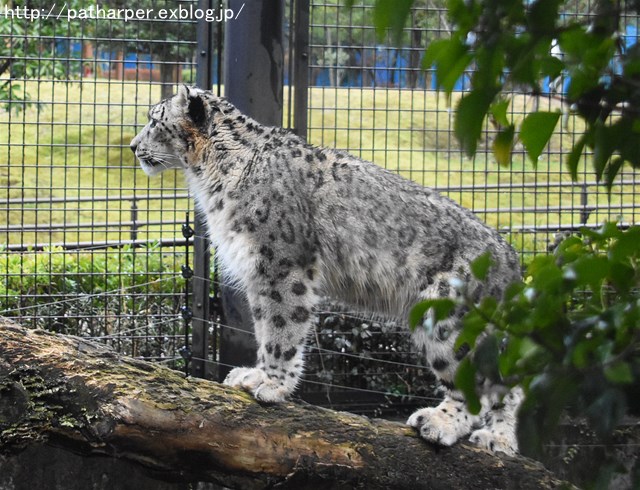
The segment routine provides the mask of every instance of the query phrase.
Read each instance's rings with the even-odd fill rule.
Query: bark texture
[[[124,357],[101,345],[79,338],[26,329],[0,318],[0,453],[6,455],[43,443],[62,447],[82,455],[109,455],[142,465],[154,474],[175,481],[211,481],[233,488],[303,488],[430,489],[496,488],[533,489],[556,488],[564,485],[539,464],[524,458],[497,457],[465,444],[445,449],[434,448],[418,438],[413,430],[400,424],[367,418],[293,402],[280,405],[261,405],[246,393],[209,381],[188,378],[165,367]]]

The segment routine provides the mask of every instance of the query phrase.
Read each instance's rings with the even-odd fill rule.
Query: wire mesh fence
[[[17,317],[22,323],[101,339],[127,354],[184,366],[181,350],[189,341],[183,313],[190,301],[189,267],[193,259],[193,207],[181,175],[170,171],[150,181],[139,169],[127,144],[145,122],[148,106],[173,93],[178,82],[193,83],[198,66],[196,31],[203,22],[189,16],[161,19],[158,10],[197,7],[197,1],[168,2],[147,0],[138,6],[154,13],[140,19],[108,18],[26,18],[11,10],[0,11],[0,273],[0,314]],[[294,90],[308,90],[307,137],[311,143],[341,148],[442,192],[473,210],[508,237],[526,262],[552,245],[556,233],[599,224],[606,218],[636,223],[638,176],[626,172],[609,195],[595,183],[585,154],[579,181],[571,182],[562,162],[574,142],[572,129],[581,123],[567,112],[543,155],[534,166],[517,146],[511,167],[501,167],[493,160],[492,143],[497,128],[488,120],[476,158],[466,157],[453,136],[453,107],[469,86],[469,74],[461,77],[450,100],[437,91],[438,80],[431,67],[419,68],[426,44],[451,33],[443,1],[416,2],[399,44],[377,37],[371,18],[372,0],[360,1],[348,10],[340,0],[310,1],[308,86],[297,85]],[[402,327],[329,305],[321,307],[310,343],[304,397],[316,402],[373,413],[401,404],[427,404],[433,396],[433,385]],[[514,89],[509,112],[518,121],[534,108],[561,110],[563,80],[547,81],[545,92],[534,96]],[[223,22],[215,22],[213,72],[220,91]],[[219,329],[229,328],[214,310],[209,323],[214,363]],[[638,18],[629,18],[623,42],[637,42]],[[295,69],[285,52],[286,83],[293,87]],[[576,3],[569,15],[588,15],[589,3]],[[52,5],[29,1],[29,7],[47,13]],[[297,31],[290,27],[285,48],[295,45]],[[90,8],[88,2],[67,2],[67,9]],[[287,2],[285,26],[291,27],[293,6]]]
[[[169,172],[151,181],[139,169],[127,144],[145,122],[149,106],[174,91],[176,82],[193,80],[195,72],[194,53],[196,25],[195,20],[162,20],[153,15],[133,23],[109,9],[87,15],[89,2],[76,1],[57,6],[53,3],[37,2],[3,4],[0,20],[0,195],[0,297],[2,314],[17,316],[22,323],[63,332],[99,337],[125,353],[152,359],[172,358],[183,343],[181,318],[177,315],[188,291],[179,271],[187,259],[189,244],[180,230],[194,214],[181,175]],[[169,2],[142,2],[155,9],[173,7]]]

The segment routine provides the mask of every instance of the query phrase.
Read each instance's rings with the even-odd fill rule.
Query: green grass
[[[159,86],[147,84],[135,86],[99,81],[94,84],[28,83],[27,90],[42,103],[39,109],[33,106],[21,112],[0,113],[0,160],[8,163],[0,165],[0,200],[8,200],[12,203],[0,213],[0,225],[67,223],[75,224],[82,223],[104,225],[92,230],[85,228],[47,233],[18,230],[7,234],[6,242],[10,244],[113,240],[128,238],[128,228],[118,224],[131,219],[131,201],[117,201],[117,197],[128,196],[168,195],[185,190],[182,176],[170,171],[155,179],[148,179],[138,167],[128,146],[138,127],[145,123],[148,106],[160,98]],[[137,202],[139,220],[159,221],[163,217],[171,219],[190,207],[187,199],[173,200],[154,199]],[[176,227],[153,226],[140,231],[141,236],[159,237],[160,232],[175,231]],[[56,202],[60,198],[67,202]]]
[[[0,188],[0,200],[13,200],[8,209],[0,210],[0,225],[64,223],[91,223],[104,225],[93,230],[86,228],[36,233],[26,228],[19,228],[6,234],[6,243],[49,243],[129,239],[129,225],[119,226],[131,220],[131,201],[105,200],[100,197],[168,195],[185,191],[182,176],[173,171],[149,180],[137,166],[127,144],[145,121],[147,108],[160,99],[159,86],[147,83],[127,84],[97,80],[70,84],[29,82],[27,89],[43,105],[39,110],[33,107],[19,113],[0,113],[0,163]],[[572,185],[562,162],[572,143],[572,132],[578,123],[569,118],[566,127],[559,125],[548,149],[534,168],[520,147],[516,147],[511,167],[503,168],[496,164],[491,153],[490,125],[476,157],[472,160],[461,154],[452,132],[456,96],[450,101],[435,92],[385,89],[312,88],[310,92],[309,139],[311,143],[342,148],[423,184],[439,188],[464,205],[477,211],[490,225],[503,229],[523,225],[549,225],[578,223],[581,200],[581,187]],[[589,186],[588,205],[594,208],[589,220],[593,224],[622,215],[631,220],[637,204],[634,184],[615,186],[610,199],[603,190]],[[152,221],[182,221],[191,204],[185,199],[153,199],[138,201],[138,219]],[[511,237],[517,247],[532,252],[545,249],[549,238],[546,234],[517,233]],[[180,237],[178,223],[142,227],[139,238]],[[533,99],[516,95],[511,106],[512,117],[517,121],[534,103]],[[541,101],[541,109],[556,110],[560,107],[557,102]],[[586,166],[581,181],[594,181]],[[531,187],[510,189],[510,185]],[[77,199],[90,199],[77,204]]]

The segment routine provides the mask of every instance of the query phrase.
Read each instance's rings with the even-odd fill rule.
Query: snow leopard
[[[234,368],[226,377],[225,384],[249,391],[259,402],[281,403],[298,387],[304,368],[305,342],[310,330],[315,306],[327,295],[353,308],[406,323],[410,309],[423,299],[454,298],[460,294],[459,284],[465,283],[468,295],[478,301],[489,295],[501,300],[509,283],[521,279],[518,255],[496,230],[483,223],[474,213],[435,191],[341,150],[311,145],[290,131],[277,127],[267,127],[237,110],[228,100],[205,90],[184,85],[171,97],[150,108],[147,123],[129,144],[144,171],[149,177],[171,168],[182,168],[198,208],[205,214],[212,247],[226,278],[245,292],[253,319],[257,346],[256,366]],[[425,323],[431,320],[430,328],[418,328],[411,334],[417,348],[424,353],[425,361],[447,391],[439,405],[418,410],[407,421],[425,441],[447,447],[464,437],[489,450],[517,454],[516,413],[522,399],[522,390],[497,387],[480,378],[482,410],[476,416],[468,411],[462,394],[454,388],[456,367],[469,352],[469,346],[454,348],[465,308],[457,307],[447,319],[435,321],[430,311],[425,316]],[[483,282],[473,278],[469,264],[489,251],[493,264]]]

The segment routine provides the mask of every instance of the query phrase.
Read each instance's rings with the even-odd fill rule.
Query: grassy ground
[[[0,113],[0,200],[10,204],[0,207],[0,228],[13,227],[3,241],[10,243],[46,243],[129,239],[131,235],[132,199],[121,199],[137,196],[138,220],[156,223],[140,228],[138,238],[180,237],[179,226],[190,206],[187,199],[170,197],[185,192],[182,177],[172,171],[150,181],[138,168],[127,145],[139,127],[145,123],[148,106],[160,99],[158,85],[86,80],[83,84],[29,83],[28,92],[42,104],[17,113]],[[582,188],[571,183],[563,167],[562,159],[571,147],[574,122],[570,119],[558,127],[548,150],[534,168],[520,148],[516,148],[513,164],[508,168],[499,167],[493,160],[490,149],[490,127],[475,159],[471,160],[462,155],[452,134],[454,98],[451,102],[434,92],[387,89],[350,89],[314,88],[310,90],[309,138],[312,143],[343,148],[424,184],[439,188],[464,205],[475,210],[492,225],[505,230],[520,226],[540,226],[579,223],[583,200]],[[594,187],[588,189],[587,203],[595,209],[587,222],[594,223],[621,215],[632,221],[637,203],[635,184],[616,186],[610,199]],[[549,238],[546,234],[516,233],[511,236],[515,244],[526,251],[543,250]],[[516,121],[533,106],[534,100],[516,96],[510,109]],[[75,228],[36,232],[23,225],[41,225],[71,223]],[[557,110],[556,102],[540,101],[541,108]],[[594,180],[587,173],[582,181]]]
[[[159,99],[159,87],[155,85],[90,82],[82,84],[28,83],[28,92],[40,102],[40,108],[33,106],[19,113],[0,113],[0,163],[0,185],[0,200],[11,203],[0,211],[0,225],[51,224],[92,225],[94,229],[83,227],[39,233],[19,228],[7,234],[8,243],[50,243],[129,238],[131,226],[120,225],[131,220],[132,200],[117,200],[122,197],[135,196],[144,199],[137,202],[139,221],[159,221],[163,217],[168,220],[181,219],[189,205],[187,200],[145,200],[148,195],[171,195],[177,192],[185,193],[181,177],[171,172],[151,181],[138,169],[128,145],[138,126],[145,122],[148,106]],[[162,227],[157,225],[140,230],[141,237],[147,233],[158,234]]]

